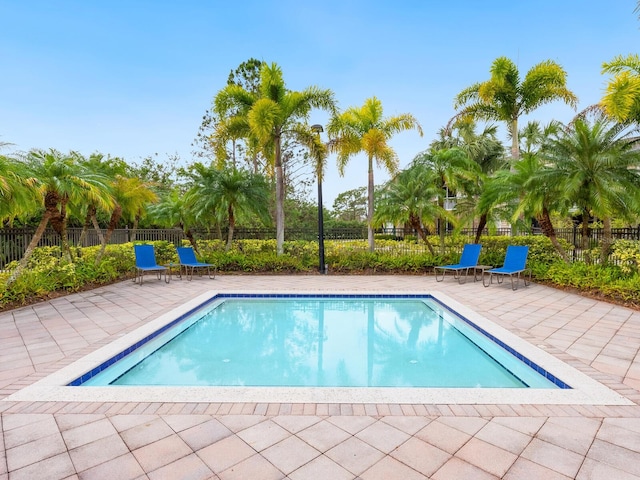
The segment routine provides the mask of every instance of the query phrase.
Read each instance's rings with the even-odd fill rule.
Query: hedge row
[[[546,237],[482,237],[483,248],[478,262],[488,265],[502,265],[507,245],[530,245],[528,263],[536,280],[562,287],[568,287],[599,294],[618,301],[640,304],[640,275],[637,268],[640,261],[640,250],[638,242],[616,241],[613,257],[618,260],[619,266],[605,266],[563,263]],[[72,292],[133,277],[134,262],[133,245],[129,244],[108,245],[105,256],[99,265],[95,265],[95,257],[99,247],[88,247],[75,250],[76,256],[72,264],[61,261],[59,247],[45,247],[37,249],[24,272],[9,288],[5,282],[16,263],[10,264],[5,272],[0,273],[0,308],[8,308],[49,297],[52,293]],[[425,247],[416,243],[377,239],[375,253],[368,252],[366,241],[326,241],[325,246],[325,261],[329,267],[329,273],[350,274],[368,273],[431,274],[434,266],[456,262],[465,240],[448,237],[444,255],[425,253]],[[218,265],[218,273],[315,273],[318,269],[318,243],[302,241],[285,242],[285,254],[277,257],[275,240],[237,240],[229,251],[225,251],[223,242],[215,240],[198,242],[201,260]],[[161,264],[178,261],[175,246],[167,242],[154,242],[157,260]]]

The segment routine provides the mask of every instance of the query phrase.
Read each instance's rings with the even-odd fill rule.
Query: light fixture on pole
[[[317,158],[316,170],[318,186],[318,232],[319,254],[319,270],[320,274],[326,274],[327,272],[324,255],[324,239],[322,193],[322,158]],[[319,124],[315,124],[310,127],[312,131],[317,134],[319,142],[320,140],[320,133],[323,132],[323,127]]]

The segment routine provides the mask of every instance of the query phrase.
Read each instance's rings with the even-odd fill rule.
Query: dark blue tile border
[[[433,297],[429,297],[434,301],[447,310],[462,320],[477,331],[498,345],[521,361],[561,389],[571,389],[573,388],[561,380],[514,349],[501,340],[480,327],[465,317],[437,299]]]
[[[290,293],[275,294],[269,293],[260,294],[240,293],[222,293],[216,295],[202,304],[188,311],[151,334],[145,337],[116,355],[110,358],[95,368],[70,382],[66,386],[80,386],[94,376],[98,374],[166,331],[198,310],[218,300],[230,298],[354,298],[409,299],[429,299],[434,301],[443,308],[459,318],[464,322],[508,352],[561,389],[572,389],[570,386],[511,347],[473,322],[429,294],[358,294],[310,293],[306,294]]]

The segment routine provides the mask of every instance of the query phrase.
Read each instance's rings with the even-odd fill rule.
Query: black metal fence
[[[0,269],[10,262],[21,259],[35,232],[35,228],[6,228],[0,230]],[[180,244],[186,237],[183,231],[179,229],[115,229],[109,240],[109,244],[120,244],[135,241],[167,241],[176,245]],[[95,229],[88,230],[82,235],[83,228],[68,228],[68,234],[69,244],[73,246],[87,247],[101,245],[101,240],[100,236]],[[365,226],[361,228],[341,228],[325,230],[325,240],[358,240],[367,238],[367,230]],[[255,228],[238,228],[234,230],[234,240],[250,239],[276,239],[275,229]],[[317,231],[306,229],[286,229],[286,241],[302,240],[313,241],[318,239]],[[192,232],[196,239],[210,240],[215,239],[227,239],[227,230],[219,231],[200,229]],[[50,246],[60,246],[61,242],[60,236],[51,229],[47,229],[38,243],[37,247]],[[100,234],[105,235],[106,230],[102,230]]]
[[[0,228],[0,270],[9,262],[21,259],[35,231],[35,228]],[[178,245],[186,238],[182,230],[178,229],[115,229],[110,239],[110,244],[119,244],[134,241],[156,241],[163,240]],[[367,227],[357,228],[329,228],[324,231],[324,239],[338,241],[361,240],[367,238]],[[94,229],[87,230],[82,238],[82,228],[68,228],[68,236],[70,245],[86,247],[100,245],[101,241],[100,236]],[[275,239],[275,229],[253,228],[236,228],[234,232],[234,239]],[[581,229],[574,227],[555,231],[558,236],[574,246],[574,259],[581,258]],[[318,238],[316,230],[288,228],[285,233],[287,241],[301,240],[314,241]],[[416,236],[416,231],[400,228],[376,229],[376,235],[384,235],[392,239],[402,240],[409,236]],[[614,239],[640,240],[640,227],[634,228],[620,228],[611,230]],[[202,229],[193,231],[195,239],[226,239],[227,232]],[[61,242],[58,234],[52,230],[46,230],[37,246],[59,246]],[[597,246],[603,237],[603,229],[590,229],[590,246]],[[458,233],[464,236],[468,236],[471,241],[475,235],[475,229],[466,229]],[[490,233],[494,235],[512,235],[511,229],[501,229]],[[538,235],[539,231],[517,233],[518,235],[529,234]],[[485,230],[484,235],[490,234]]]

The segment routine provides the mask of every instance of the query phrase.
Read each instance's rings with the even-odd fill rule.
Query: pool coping
[[[298,387],[193,387],[65,386],[70,382],[145,337],[217,295],[229,296],[234,293],[211,290],[164,314],[33,384],[18,391],[1,401],[126,402],[169,402],[192,403],[220,402],[241,403],[257,402],[276,403],[431,404],[457,404],[462,405],[499,404],[600,405],[635,405],[635,403],[509,331],[441,292],[433,290],[396,292],[388,295],[429,295],[446,305],[490,334],[501,340],[518,352],[571,386],[569,390],[557,389],[395,388]],[[295,292],[295,294],[321,296],[334,295],[381,296],[381,291],[374,292],[341,290],[317,292]],[[292,294],[292,292],[264,291],[251,294],[272,296]]]

